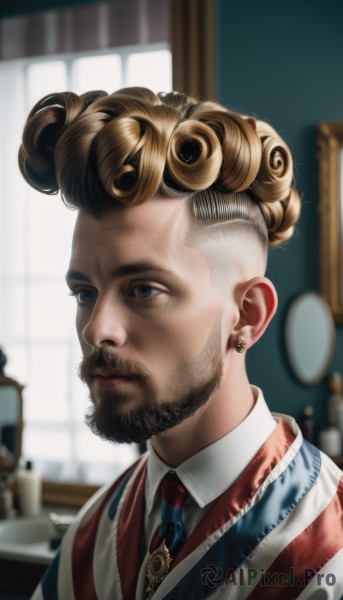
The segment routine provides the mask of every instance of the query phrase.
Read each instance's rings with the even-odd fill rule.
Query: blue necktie
[[[170,472],[165,476],[160,485],[161,503],[161,522],[158,530],[153,537],[150,546],[150,554],[147,565],[147,578],[148,582],[146,587],[147,599],[151,598],[158,587],[168,573],[173,559],[184,540],[185,536],[185,530],[182,518],[182,508],[189,494],[185,487],[181,482],[176,473]]]
[[[170,552],[174,554],[182,543],[185,536],[185,531],[182,519],[182,509],[188,495],[188,492],[175,473],[170,472],[165,476],[160,485],[161,505],[161,521],[158,532],[155,533],[150,546],[150,552],[152,552],[164,541]]]

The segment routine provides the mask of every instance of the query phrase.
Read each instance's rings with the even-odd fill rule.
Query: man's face
[[[83,355],[79,374],[89,387],[92,406],[87,416],[88,423],[95,433],[106,439],[121,442],[140,442],[176,425],[197,411],[199,407],[206,403],[220,385],[226,341],[222,336],[223,295],[214,286],[210,267],[202,252],[187,244],[188,214],[185,200],[154,199],[142,205],[128,208],[114,208],[99,220],[80,212],[75,229],[70,267],[67,277],[68,283],[77,300],[77,329]]]

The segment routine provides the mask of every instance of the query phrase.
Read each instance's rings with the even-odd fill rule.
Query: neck
[[[210,445],[237,427],[250,413],[256,400],[244,369],[240,376],[233,381],[231,377],[226,377],[217,392],[193,415],[175,427],[151,438],[151,442],[154,450],[165,463],[173,467],[177,467],[186,460],[204,448]]]

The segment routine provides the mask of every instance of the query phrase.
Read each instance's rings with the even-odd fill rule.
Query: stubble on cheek
[[[184,353],[176,364],[174,373],[170,379],[165,400],[169,401],[174,397],[179,397],[189,394],[191,389],[206,381],[216,373],[217,379],[221,381],[223,365],[223,359],[221,329],[221,320],[218,316],[214,322],[205,342],[202,346],[201,350],[189,361],[189,351]],[[175,361],[175,357],[171,354],[170,359]],[[193,343],[190,343],[191,348]]]

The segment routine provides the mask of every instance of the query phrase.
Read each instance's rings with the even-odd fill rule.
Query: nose
[[[122,311],[109,300],[98,298],[88,322],[81,327],[83,340],[89,345],[93,347],[99,347],[107,345],[119,347],[124,345],[127,338]]]

